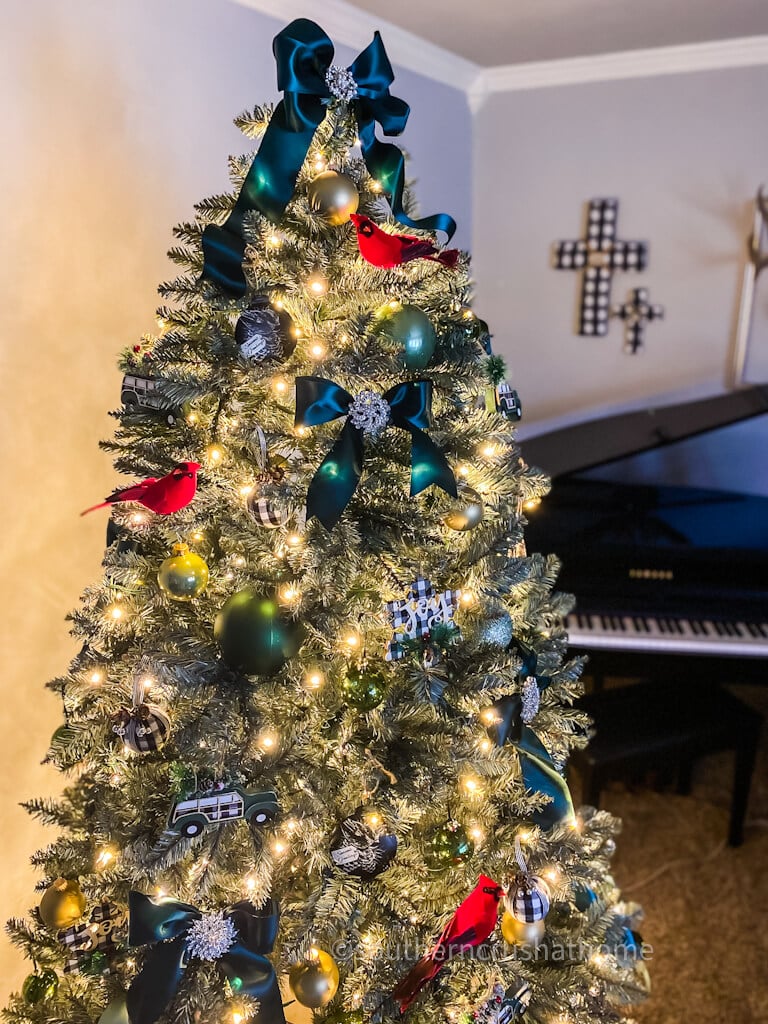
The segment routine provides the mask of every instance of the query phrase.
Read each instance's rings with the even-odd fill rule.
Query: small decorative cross
[[[592,199],[588,205],[586,235],[584,239],[561,241],[555,244],[554,265],[556,269],[582,271],[578,334],[584,336],[605,335],[608,331],[611,283],[614,271],[644,270],[647,262],[647,243],[616,239],[618,210],[618,199]]]
[[[612,307],[611,314],[625,321],[625,339],[624,350],[630,354],[636,354],[643,345],[645,326],[648,322],[664,318],[664,307],[650,302],[648,288],[632,288],[628,301],[621,305]]]

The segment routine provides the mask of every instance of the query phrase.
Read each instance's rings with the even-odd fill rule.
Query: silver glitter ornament
[[[348,416],[351,423],[365,434],[376,439],[385,429],[390,419],[390,406],[381,395],[369,390],[362,390],[353,400],[349,407]]]
[[[225,954],[234,944],[237,938],[237,930],[232,920],[222,910],[211,913],[205,914],[199,919],[193,922],[186,934],[186,948],[189,955],[200,959],[212,961],[217,960]]]
[[[536,677],[532,676],[528,676],[523,684],[522,695],[521,720],[526,724],[532,721],[538,713],[540,705],[540,693]]]
[[[325,82],[332,96],[338,99],[346,101],[350,101],[358,97],[358,87],[352,74],[349,69],[338,65],[331,65],[327,70],[325,76]]]
[[[481,622],[478,628],[477,637],[479,643],[505,650],[510,644],[513,638],[513,626],[511,617],[506,610],[501,610]]]

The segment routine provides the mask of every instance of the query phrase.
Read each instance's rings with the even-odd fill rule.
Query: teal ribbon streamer
[[[535,732],[523,724],[516,746],[520,759],[523,782],[527,789],[547,796],[551,799],[545,806],[530,815],[533,823],[546,830],[564,822],[575,820],[575,812],[571,796],[566,782],[555,769],[551,756]]]
[[[277,223],[294,193],[296,181],[316,131],[324,117],[331,94],[324,78],[335,54],[331,40],[315,22],[300,17],[289,24],[273,40],[278,86],[284,96],[276,107],[235,204],[224,225],[207,225],[202,236],[204,258],[203,277],[218,285],[224,292],[239,297],[246,293],[246,281],[242,266],[245,251],[244,218],[249,211],[257,211]],[[408,104],[388,92],[395,76],[379,33],[349,67],[358,89],[358,97],[352,101],[363,157],[372,177],[381,183],[394,217],[405,225],[432,231],[443,231],[450,240],[457,226],[453,218],[443,213],[415,220],[405,214],[402,204],[405,176],[403,152],[396,145],[378,140],[375,129],[377,122],[386,136],[399,136],[405,128],[410,110]]]
[[[130,1024],[153,1024],[164,1012],[176,993],[186,968],[186,933],[193,922],[204,916],[195,907],[169,898],[154,898],[132,890],[129,895],[129,946],[153,944],[141,970],[131,983],[126,1000]],[[262,909],[242,900],[226,912],[238,931],[235,943],[218,961],[219,968],[228,980],[233,991],[247,995],[259,1001],[259,1009],[254,1018],[257,1024],[286,1024],[277,979],[271,963],[264,954],[272,951],[277,933],[279,910],[275,900],[269,900]]]
[[[382,395],[390,409],[390,423],[411,433],[411,474],[410,495],[414,496],[434,484],[456,497],[457,491],[456,482],[445,456],[424,431],[431,425],[432,381],[425,379],[397,384]],[[335,443],[315,474],[308,489],[307,502],[308,518],[316,517],[328,531],[336,524],[352,497],[362,475],[364,456],[363,433],[348,418]],[[319,425],[347,415],[354,396],[334,382],[317,376],[296,377],[296,403],[295,426],[309,427]]]

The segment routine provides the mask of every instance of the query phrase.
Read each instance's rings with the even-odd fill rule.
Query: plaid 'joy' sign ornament
[[[106,901],[96,905],[93,909],[88,922],[78,923],[58,932],[57,937],[68,949],[69,954],[63,973],[70,973],[87,969],[91,964],[96,952],[107,958],[117,952],[118,944],[126,925],[126,913],[113,903]]]
[[[429,580],[419,577],[409,588],[407,598],[386,602],[385,606],[394,631],[393,638],[388,644],[385,657],[387,661],[401,660],[407,652],[407,641],[430,641],[437,627],[447,635],[458,629],[453,620],[460,594],[459,590],[446,590],[438,595]],[[436,657],[434,649],[425,652],[425,663],[433,665]]]

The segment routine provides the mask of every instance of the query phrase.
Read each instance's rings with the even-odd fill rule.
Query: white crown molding
[[[701,43],[661,47],[547,61],[521,63],[481,69],[467,91],[472,111],[477,110],[488,96],[495,93],[619,80],[763,65],[768,64],[768,34]]]
[[[250,0],[234,0],[240,5],[256,10],[285,22],[301,17],[317,20],[335,43],[347,45],[360,50],[370,42],[376,28],[381,31],[389,57],[393,64],[463,91],[468,94],[481,69],[478,65],[430,42],[384,19],[364,11],[342,0]]]

